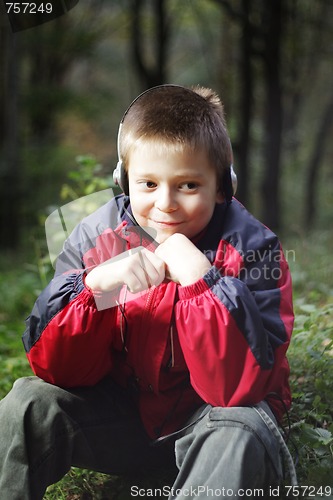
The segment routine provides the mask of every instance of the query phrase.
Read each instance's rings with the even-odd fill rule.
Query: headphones
[[[117,139],[117,147],[118,161],[115,169],[113,172],[113,180],[115,184],[119,186],[125,195],[129,196],[129,188],[128,177],[123,165],[123,162],[120,153],[120,139],[122,127],[125,119],[130,109],[140,98],[149,93],[159,89],[168,87],[175,88],[180,88],[193,93],[195,92],[190,89],[176,84],[165,84],[161,85],[155,86],[144,91],[133,100],[124,113],[120,122]],[[224,193],[226,201],[229,205],[233,196],[236,192],[237,188],[237,176],[233,168],[233,164],[231,163],[230,167],[223,173],[222,184],[224,188]]]

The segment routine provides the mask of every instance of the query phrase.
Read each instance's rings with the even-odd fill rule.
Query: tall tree
[[[238,60],[239,84],[240,89],[238,97],[239,105],[238,128],[238,135],[234,142],[234,149],[237,155],[237,170],[240,180],[238,184],[237,198],[243,203],[247,204],[249,200],[249,170],[251,143],[251,124],[253,116],[253,95],[254,83],[253,60],[255,53],[254,43],[256,31],[251,20],[253,8],[253,0],[241,0],[236,6],[234,2],[227,0],[214,0],[214,2],[224,10],[228,17],[234,21],[239,26],[240,38],[238,44],[239,56]]]
[[[282,85],[281,72],[281,50],[284,20],[284,9],[283,0],[272,0],[269,2],[262,1],[262,33],[264,43],[263,50],[264,85],[266,97],[265,101],[264,124],[264,171],[261,192],[263,203],[263,207],[262,220],[270,227],[276,229],[280,228],[280,193],[282,129],[283,121]]]
[[[320,167],[323,161],[325,149],[325,146],[332,134],[333,124],[333,92],[321,118],[313,146],[313,150],[307,166],[304,205],[304,226],[308,229],[312,228],[313,226],[317,210],[318,200],[319,197],[318,192],[319,177]]]
[[[19,68],[19,52],[17,46],[17,39],[11,32],[8,25],[3,25],[0,27],[1,53],[1,70],[0,93],[1,114],[0,115],[0,156],[0,242],[2,249],[12,249],[18,247],[19,241],[20,204],[21,204],[20,188],[21,170],[19,166],[19,118],[18,105],[19,93],[18,84],[19,80],[18,76]]]
[[[236,4],[229,0],[213,0],[224,9],[228,16],[238,24],[241,34],[239,42],[241,91],[239,97],[240,106],[239,125],[239,138],[237,142],[238,164],[241,180],[238,195],[241,201],[247,202],[249,197],[249,160],[251,148],[251,129],[255,113],[253,99],[255,80],[257,89],[260,85],[264,90],[264,101],[265,99],[263,122],[263,179],[261,188],[262,208],[262,219],[271,227],[277,229],[280,223],[279,188],[283,110],[281,68],[281,53],[284,15],[285,15],[283,0],[272,0],[268,3],[264,0],[242,0]],[[257,70],[255,75],[253,67],[258,57],[261,64],[262,72]]]
[[[139,78],[140,84],[143,89],[165,83],[167,79],[166,65],[168,44],[170,35],[170,26],[166,10],[167,0],[155,0],[148,5],[145,0],[132,0],[131,17],[130,23],[131,27],[132,59],[137,74]],[[147,17],[151,16],[152,26],[152,35],[149,42],[149,36],[146,29]]]
[[[249,168],[250,146],[250,131],[253,109],[253,89],[254,85],[253,64],[253,44],[254,32],[253,27],[250,21],[251,11],[251,3],[247,0],[242,0],[241,5],[242,33],[241,42],[240,74],[242,85],[242,89],[240,99],[240,112],[241,116],[239,130],[239,154],[238,159],[241,178],[237,195],[242,203],[247,204],[249,196]]]
[[[66,79],[74,65],[82,58],[88,60],[96,44],[105,34],[105,25],[94,21],[98,16],[101,3],[92,1],[83,5],[81,11],[73,9],[73,15],[65,15],[47,23],[18,33],[11,33],[9,23],[5,24],[1,17],[0,36],[0,106],[0,229],[1,247],[12,249],[20,243],[20,239],[23,217],[37,220],[38,200],[44,196],[45,191],[43,183],[47,178],[48,162],[58,143],[57,124],[59,113],[78,100],[67,84]],[[53,178],[50,191],[57,188],[57,181]],[[51,200],[45,195],[43,205]],[[82,14],[79,24],[75,15]],[[59,164],[58,172],[65,167]],[[36,183],[40,180],[41,184],[36,188]],[[59,175],[58,183],[62,182]]]

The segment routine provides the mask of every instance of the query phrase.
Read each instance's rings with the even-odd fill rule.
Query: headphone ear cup
[[[226,200],[227,204],[231,202],[232,198],[235,194],[237,189],[237,176],[233,168],[233,165],[230,165],[230,166],[224,173],[222,181],[223,190]]]
[[[119,163],[121,162],[118,162],[116,167],[113,172],[113,180],[115,185],[119,185]]]
[[[230,168],[231,180],[233,193],[233,197],[235,195],[237,190],[238,182],[237,176],[235,172],[232,164],[231,164]]]
[[[222,181],[223,193],[225,197],[226,202],[229,203],[231,202],[233,194],[233,190],[231,174],[231,170],[232,169],[228,168],[224,172]]]
[[[113,179],[115,184],[119,186],[124,193],[124,194],[128,196],[129,195],[128,178],[127,173],[126,173],[121,160],[119,160],[115,169],[113,173]]]

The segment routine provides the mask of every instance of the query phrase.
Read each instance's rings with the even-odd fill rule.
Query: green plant
[[[13,383],[19,377],[32,374],[24,352],[21,337],[24,331],[24,320],[31,308],[33,302],[40,291],[40,281],[37,273],[19,267],[15,269],[3,269],[0,275],[0,294],[1,298],[0,307],[0,398],[4,396],[10,390]],[[2,260],[3,268],[5,268],[4,257]],[[12,262],[6,259],[7,266]]]
[[[289,351],[289,358],[291,366],[291,384],[293,396],[293,408],[291,414],[292,422],[292,435],[295,441],[299,455],[298,475],[301,485],[333,485],[332,469],[333,465],[333,388],[332,384],[333,362],[333,297],[329,297],[325,303],[308,303],[304,297],[300,297],[296,300],[295,309],[296,315],[293,339]]]
[[[115,187],[112,176],[106,176],[103,171],[103,167],[93,155],[81,155],[76,157],[76,168],[69,171],[68,176],[68,180],[62,186],[60,194],[62,200],[67,201],[74,200],[80,197],[88,195],[104,189]]]

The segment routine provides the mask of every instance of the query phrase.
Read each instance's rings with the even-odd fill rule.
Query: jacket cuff
[[[184,286],[178,286],[178,295],[180,300],[188,299],[201,294],[210,288],[214,286],[217,281],[222,277],[218,269],[213,265],[206,274],[200,279],[194,283],[190,285]]]
[[[119,305],[119,295],[123,287],[124,286],[120,286],[109,292],[95,291],[90,288],[85,282],[86,272],[82,276],[82,280],[83,286],[87,295],[95,302],[96,307],[99,311],[115,307]]]
[[[86,275],[85,271],[83,271],[78,274],[75,279],[74,284],[73,283],[75,293],[78,295],[86,288],[89,290],[91,290],[85,284],[85,279]]]

